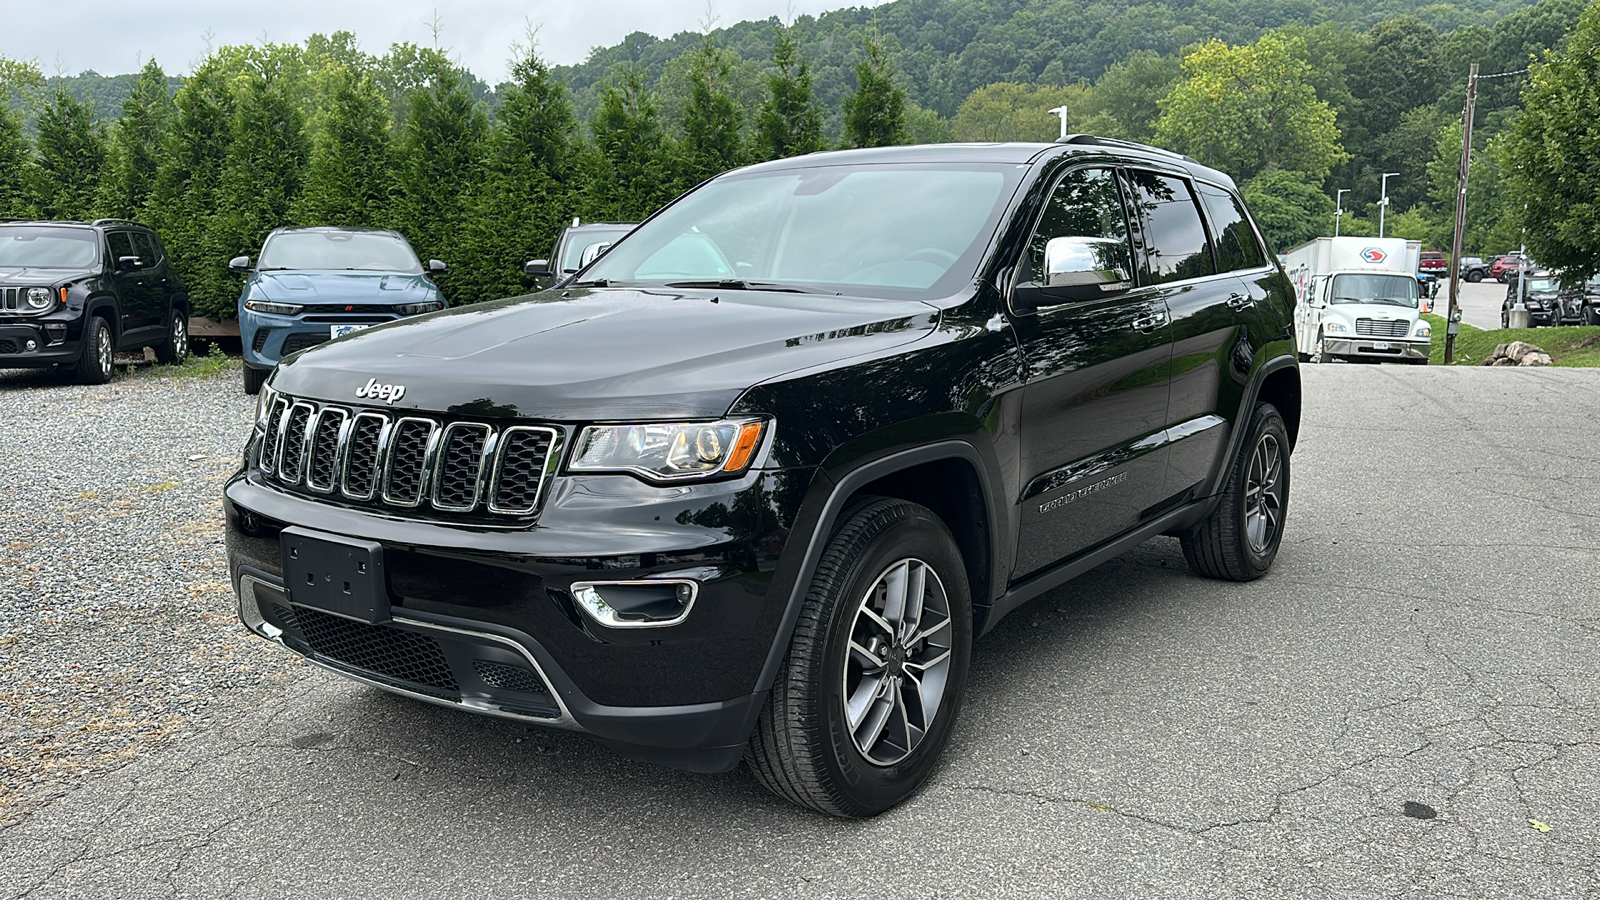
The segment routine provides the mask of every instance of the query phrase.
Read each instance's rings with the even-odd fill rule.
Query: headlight
[[[256,427],[265,429],[268,416],[278,396],[278,392],[265,383],[259,392],[255,414]]]
[[[1418,321],[1415,331],[1415,335],[1419,337],[1431,337],[1431,327],[1426,321]]]
[[[766,423],[759,420],[740,419],[706,423],[680,423],[591,426],[584,428],[578,439],[573,460],[569,467],[572,471],[627,471],[657,479],[672,480],[741,472],[751,463]]]
[[[259,300],[249,300],[244,304],[246,309],[257,312],[271,314],[290,316],[299,314],[303,309],[303,305],[281,303]]]
[[[48,288],[40,287],[32,287],[26,291],[26,301],[29,307],[35,310],[42,310],[48,308],[52,302],[51,292]]]
[[[1343,323],[1331,320],[1324,322],[1324,328],[1327,333],[1349,333],[1349,328]]]
[[[439,301],[429,301],[423,302],[395,305],[394,310],[401,315],[415,315],[437,311],[444,308],[444,304]]]

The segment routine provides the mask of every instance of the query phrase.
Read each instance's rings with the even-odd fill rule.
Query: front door
[[[1021,578],[1133,528],[1162,494],[1166,464],[1165,436],[1171,343],[1168,309],[1161,294],[1136,286],[1130,291],[1087,302],[1062,304],[1013,318],[1027,369],[1019,438],[1022,483],[1018,554],[1013,576]],[[1056,185],[1019,263],[1017,280],[1043,281],[1044,247],[1051,238],[1073,236],[1102,237],[1120,241],[1125,252],[1123,271],[1133,274],[1134,248],[1119,177],[1111,168],[1081,168],[1067,172]]]

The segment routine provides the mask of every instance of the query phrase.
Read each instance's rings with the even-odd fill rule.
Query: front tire
[[[1331,362],[1333,358],[1326,350],[1324,334],[1319,330],[1315,344],[1312,353],[1308,356],[1309,361],[1318,364]]]
[[[962,557],[944,523],[928,509],[902,500],[876,499],[847,511],[823,554],[805,598],[790,646],[746,751],[746,762],[766,788],[794,803],[838,817],[868,817],[892,808],[918,789],[936,767],[959,710],[970,659],[971,600]]]
[[[114,373],[114,352],[110,330],[105,319],[92,315],[85,324],[82,353],[76,367],[76,381],[85,384],[104,384],[110,381]]]
[[[243,378],[243,391],[248,395],[255,395],[259,393],[270,371],[255,369],[247,364],[242,366]]]
[[[187,328],[187,313],[182,309],[174,308],[171,313],[171,321],[166,339],[155,350],[157,360],[163,364],[172,365],[179,364],[186,360],[189,354],[189,338]]]
[[[1583,309],[1584,320],[1586,324],[1592,326],[1600,326],[1600,306],[1588,306]]]
[[[1208,518],[1179,538],[1186,560],[1194,572],[1208,577],[1233,581],[1252,581],[1267,573],[1274,560],[1281,541],[1290,487],[1290,448],[1285,423],[1280,413],[1269,403],[1257,403],[1253,411],[1246,440],[1232,465],[1220,500]]]

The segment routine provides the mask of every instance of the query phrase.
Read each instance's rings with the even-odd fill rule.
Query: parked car
[[[1442,252],[1432,251],[1423,251],[1420,256],[1419,265],[1419,273],[1430,275],[1439,278],[1446,276],[1450,271],[1448,258]]]
[[[257,634],[357,680],[442,705],[587,733],[627,756],[698,771],[727,771],[743,759],[774,793],[830,815],[872,816],[908,797],[937,766],[961,707],[975,640],[1028,600],[1157,535],[1177,535],[1189,566],[1206,577],[1245,582],[1268,573],[1282,538],[1302,391],[1290,330],[1294,294],[1227,175],[1155,148],[1079,135],[1054,144],[952,144],[815,153],[731,171],[703,183],[640,226],[560,289],[407,320],[284,359],[262,390],[242,466],[223,488],[230,573],[244,623]]]
[[[1558,318],[1563,325],[1600,325],[1600,274],[1584,280],[1572,280],[1562,279],[1560,290]]]
[[[1460,277],[1466,281],[1475,283],[1480,282],[1488,275],[1489,263],[1478,257],[1463,257],[1460,263]]]
[[[1509,312],[1516,304],[1520,296],[1529,314],[1530,327],[1559,325],[1559,298],[1560,286],[1556,276],[1548,272],[1532,272],[1519,279],[1514,277],[1508,283],[1502,310],[1502,328],[1509,327]]]
[[[189,298],[156,233],[145,225],[122,219],[102,219],[91,222],[43,221],[0,221],[0,368],[58,368],[69,371],[82,383],[104,383],[113,378],[115,352],[153,347],[163,363],[179,363],[189,354],[188,323]]]
[[[430,260],[426,270],[404,237],[392,230],[339,227],[278,228],[269,234],[253,267],[249,256],[236,257],[228,263],[231,272],[247,276],[237,304],[243,354],[243,384],[246,394],[256,394],[275,364],[295,352],[375,325],[446,308],[447,301],[431,278],[448,270],[442,260]]]
[[[535,259],[524,264],[524,273],[535,279],[536,284],[554,275],[555,281],[548,286],[559,286],[636,227],[637,223],[582,223],[575,218],[572,224],[561,232],[549,259]]]
[[[1523,272],[1532,272],[1536,267],[1535,262],[1516,253],[1498,256],[1491,265],[1488,271],[1488,276],[1498,280],[1503,283],[1507,283],[1518,274],[1519,269]]]

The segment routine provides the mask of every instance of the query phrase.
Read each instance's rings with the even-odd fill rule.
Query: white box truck
[[[1371,361],[1396,360],[1420,365],[1428,363],[1432,329],[1421,317],[1422,308],[1417,277],[1421,243],[1400,238],[1320,237],[1287,252],[1285,267],[1297,293],[1295,320],[1297,348],[1302,360],[1326,362],[1336,359]]]

